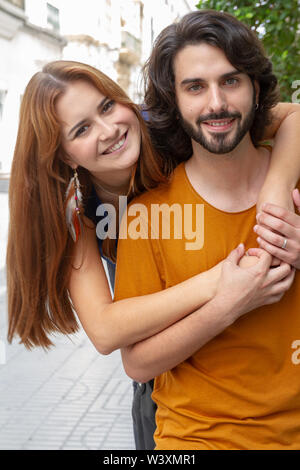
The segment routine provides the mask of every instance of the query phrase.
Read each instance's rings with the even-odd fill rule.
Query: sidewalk
[[[58,334],[55,338],[55,347],[48,353],[39,348],[29,351],[16,341],[11,346],[6,343],[7,322],[5,280],[5,251],[7,232],[8,211],[7,206],[7,193],[0,193],[0,342],[0,346],[5,346],[5,358],[0,355],[0,450],[7,449],[27,450],[32,449],[64,449],[93,450],[134,449],[131,415],[132,383],[123,370],[119,350],[108,356],[101,356],[95,349],[83,331],[68,338]]]

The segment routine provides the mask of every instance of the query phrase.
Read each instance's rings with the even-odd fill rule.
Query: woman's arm
[[[221,271],[221,263],[212,269],[165,290],[161,290],[162,286],[159,277],[153,285],[153,293],[144,296],[125,299],[113,303],[108,283],[100,256],[95,234],[95,228],[89,220],[85,218],[86,226],[83,237],[75,246],[73,261],[73,268],[69,285],[69,291],[75,310],[84,329],[98,351],[103,354],[108,354],[116,349],[133,344],[158,333],[197,309],[210,300],[214,296]]]
[[[263,138],[266,140],[274,139],[274,143],[269,171],[259,196],[257,204],[258,213],[263,203],[269,202],[280,206],[290,210],[294,210],[291,193],[300,178],[300,105],[291,103],[280,103],[272,110],[273,122],[267,127]]]
[[[290,287],[293,281],[295,273],[288,264],[283,263],[279,266],[269,270],[271,258],[266,258],[267,254],[262,250],[256,249],[256,255],[262,257],[257,261],[256,256],[249,256],[243,259],[243,268],[239,262],[241,254],[236,248],[223,263],[222,273],[216,295],[213,299],[190,315],[154,336],[136,344],[122,349],[122,358],[125,371],[130,377],[139,382],[146,382],[160,374],[173,368],[190,357],[211,340],[222,332],[242,315],[260,306],[278,302]]]

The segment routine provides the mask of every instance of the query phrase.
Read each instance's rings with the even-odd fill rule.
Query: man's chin
[[[210,141],[210,142],[204,139],[198,142],[204,149],[213,154],[223,155],[226,154],[230,153],[238,146],[239,142],[226,142],[226,136],[221,136],[218,133],[218,141],[216,142]],[[220,141],[220,137],[222,137],[224,141],[220,142]]]

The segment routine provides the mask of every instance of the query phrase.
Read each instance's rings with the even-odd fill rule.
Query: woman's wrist
[[[296,185],[295,179],[291,179],[287,181],[280,181],[275,178],[271,180],[269,180],[267,184],[263,186],[262,190],[260,191],[257,203],[257,212],[261,212],[263,203],[269,203],[274,204],[292,211],[294,210],[294,206],[292,198],[292,192]]]
[[[285,174],[284,176],[284,180],[283,181],[282,175],[277,176],[277,175],[267,177],[262,187],[262,191],[265,192],[270,191],[274,191],[274,188],[280,188],[284,190],[288,190],[291,191],[297,186],[298,180],[298,175],[294,173],[293,175],[289,175]]]
[[[208,278],[208,290],[209,300],[213,299],[216,295],[219,282],[221,276],[222,268],[222,262],[220,262],[212,268],[208,271],[207,270]]]

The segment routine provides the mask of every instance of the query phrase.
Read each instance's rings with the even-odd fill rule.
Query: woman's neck
[[[96,175],[92,175],[92,181],[96,191],[101,201],[106,202],[117,202],[120,195],[121,196],[126,196],[128,192],[129,188],[130,181],[132,174],[132,168],[130,171],[114,172],[114,174]]]

